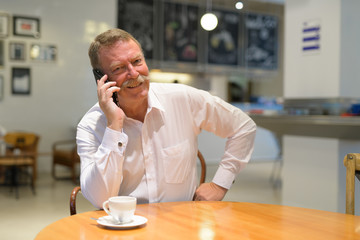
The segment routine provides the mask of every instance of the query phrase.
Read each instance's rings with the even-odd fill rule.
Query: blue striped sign
[[[320,49],[320,38],[321,40],[320,33],[320,29],[321,31],[320,25],[320,21],[316,20],[309,20],[311,21],[306,21],[303,23],[302,36],[302,51],[305,52],[310,52],[319,51]]]

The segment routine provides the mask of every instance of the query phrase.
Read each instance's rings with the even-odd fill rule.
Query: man
[[[173,201],[202,200],[222,200],[237,174],[249,161],[253,148],[256,126],[252,120],[239,109],[208,93],[185,85],[175,84],[149,83],[149,71],[140,44],[128,33],[119,29],[111,29],[97,36],[89,49],[89,56],[93,68],[105,75],[97,81],[98,102],[89,110],[78,125],[77,136],[78,153],[81,159],[81,187],[83,195],[96,207],[101,208],[103,202],[113,195],[128,195],[137,197],[139,203]],[[219,136],[228,138],[224,156],[212,182],[202,184],[197,188],[196,158],[198,149],[197,136],[203,129],[214,133]],[[113,101],[112,94],[115,93],[117,100]]]

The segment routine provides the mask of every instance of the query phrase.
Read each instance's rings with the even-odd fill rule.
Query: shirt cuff
[[[128,141],[128,136],[122,131],[116,131],[107,127],[104,134],[102,142],[103,147],[106,148],[110,149],[112,151],[119,152],[122,154],[123,154],[126,148]]]
[[[221,166],[220,165],[217,171],[212,181],[212,182],[224,188],[228,189],[232,186],[234,179],[235,181],[236,174],[235,174],[229,170],[225,169]]]

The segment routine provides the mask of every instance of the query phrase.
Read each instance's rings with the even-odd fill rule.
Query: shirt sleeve
[[[122,180],[122,169],[124,158],[124,153],[128,140],[126,133],[116,131],[106,127],[106,120],[97,119],[97,114],[87,114],[78,125],[77,130],[77,143],[78,151],[81,161],[81,175],[80,179],[82,195],[98,208],[102,208],[102,203],[112,196],[117,196],[119,191]]]
[[[194,118],[194,124],[201,130],[205,130],[213,133],[222,138],[227,138],[224,154],[219,165],[219,167],[212,181],[216,184],[229,190],[236,176],[246,165],[249,161],[253,152],[256,129],[256,125],[250,117],[240,109],[232,105],[217,97],[212,95],[205,91],[190,88],[188,92],[190,103]]]

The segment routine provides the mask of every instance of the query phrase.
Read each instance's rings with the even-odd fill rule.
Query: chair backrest
[[[79,191],[81,191],[80,185],[73,188],[73,189],[70,196],[70,215],[72,215],[76,214],[76,198]],[[197,155],[200,162],[201,167],[200,184],[204,183],[206,178],[206,163],[204,158],[199,149]]]
[[[346,213],[349,214],[353,214],[354,216],[355,210],[355,175],[360,181],[360,153],[348,153],[344,158],[344,164],[346,168]]]
[[[204,158],[201,152],[200,153],[199,149],[197,155],[200,162],[201,168],[200,183],[201,184],[205,182],[206,174],[206,163]]]
[[[4,137],[5,142],[14,148],[18,148],[22,151],[32,152],[32,153],[36,155],[38,147],[39,137],[37,134],[28,132],[8,132]]]

